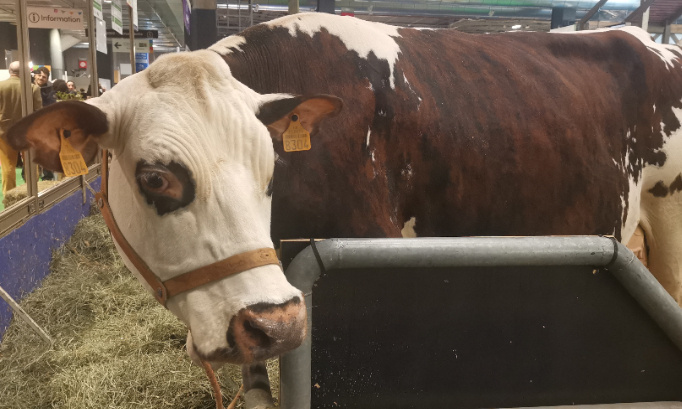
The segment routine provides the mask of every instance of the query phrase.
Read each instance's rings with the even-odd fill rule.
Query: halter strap
[[[153,290],[154,297],[165,307],[169,298],[195,288],[250,269],[271,264],[280,265],[274,248],[263,248],[245,252],[177,276],[162,282],[153,272],[127,241],[120,230],[111,210],[108,200],[108,151],[104,149],[102,155],[101,190],[95,195],[97,204],[114,239],[122,251]]]

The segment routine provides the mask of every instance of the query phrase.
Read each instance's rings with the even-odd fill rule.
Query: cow
[[[631,27],[587,34],[515,33],[472,35],[450,30],[407,29],[320,13],[291,15],[247,29],[204,50],[162,56],[147,69],[124,80],[102,96],[85,102],[62,102],[27,117],[8,132],[8,141],[15,149],[34,149],[37,163],[60,172],[58,153],[66,130],[72,146],[91,162],[100,147],[113,151],[109,189],[112,210],[126,239],[162,280],[254,248],[269,247],[285,238],[593,234],[612,235],[626,244],[640,225],[646,235],[650,270],[677,301],[682,303],[682,53],[678,47],[654,44],[643,30]],[[297,346],[305,335],[301,293],[289,285],[275,265],[246,271],[169,298],[167,307],[192,329],[187,344],[192,359],[243,364],[246,394],[269,392],[261,361]],[[124,255],[128,268],[137,271]]]

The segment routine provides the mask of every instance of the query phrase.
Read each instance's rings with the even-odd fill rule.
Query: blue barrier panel
[[[91,192],[87,191],[86,203],[83,203],[82,192],[78,190],[68,197],[45,211],[31,218],[24,224],[6,236],[0,239],[0,285],[15,299],[20,299],[24,294],[29,293],[39,286],[48,273],[53,251],[62,246],[72,235],[79,220],[90,214],[90,205],[94,197]],[[0,340],[10,323],[13,313],[9,305],[0,299]],[[90,183],[93,188],[97,190],[100,186],[100,177]]]

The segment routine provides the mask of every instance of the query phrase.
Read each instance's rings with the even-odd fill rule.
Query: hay
[[[7,208],[16,203],[27,197],[27,185],[23,184],[7,191],[4,196],[3,201],[4,208]],[[37,187],[39,192],[47,189],[59,183],[61,181],[46,180],[48,181],[38,181]]]
[[[23,299],[21,305],[56,340],[52,349],[21,320],[13,320],[0,346],[0,409],[66,408],[158,408],[207,409],[215,407],[210,386],[202,369],[190,363],[184,348],[186,332],[185,326],[151,297],[124,266],[113,245],[100,214],[82,219],[72,239],[54,255],[50,274],[40,288]],[[240,367],[227,365],[217,373],[228,402],[237,391],[241,382]],[[277,361],[272,361],[267,364],[272,380],[277,372]],[[278,393],[277,385],[273,385],[273,393]],[[244,407],[241,401],[236,407]]]

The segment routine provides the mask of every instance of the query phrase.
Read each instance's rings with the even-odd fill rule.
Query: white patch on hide
[[[232,53],[234,49],[241,51],[241,45],[245,44],[246,40],[244,37],[236,35],[232,35],[222,39],[216,43],[212,45],[209,49],[218,53],[222,55],[227,55]]]
[[[412,176],[413,172],[412,169],[411,164],[407,164],[405,168],[401,171],[401,175],[406,179],[409,180]]]
[[[366,147],[369,147],[370,141],[371,129],[369,126],[368,129],[366,137]]]
[[[638,39],[650,50],[660,57],[662,61],[664,61],[668,70],[674,68],[673,61],[679,60],[679,57],[672,52],[674,50],[680,53],[680,48],[675,45],[668,45],[658,44],[651,40],[650,34],[638,27],[634,26],[626,26],[618,29],[618,30],[626,32],[632,35]]]
[[[647,184],[643,189],[650,189],[653,185],[659,181],[663,181],[667,186],[679,175],[682,170],[682,163],[680,163],[682,156],[679,152],[682,152],[682,127],[672,132],[669,137],[666,133],[664,125],[665,124],[661,123],[661,131],[664,142],[662,149],[660,150],[666,154],[666,161],[662,167],[657,167],[651,166],[647,167],[645,171],[647,176]],[[672,110],[678,120],[682,123],[682,109],[673,107]]]
[[[323,29],[340,39],[349,50],[356,51],[361,58],[367,59],[370,53],[374,54],[376,58],[386,60],[389,66],[390,72],[389,80],[391,88],[395,88],[394,68],[401,50],[393,37],[400,37],[397,27],[379,23],[369,22],[356,18],[342,18],[324,13],[300,13],[273,20],[265,24],[273,27],[278,26],[287,28],[291,36],[295,36],[300,32],[312,37]]]
[[[640,213],[640,202],[642,199],[642,192],[647,192],[661,181],[667,186],[682,172],[682,166],[680,152],[682,152],[682,128],[677,129],[669,136],[665,134],[664,124],[660,124],[664,143],[660,150],[666,154],[666,161],[662,167],[650,165],[643,169],[641,182],[633,186],[633,181],[630,179],[630,193],[628,200],[630,207],[623,230],[623,242],[627,244],[627,239],[633,234],[641,218],[654,217]],[[682,121],[682,109],[676,108],[671,108],[678,120]],[[656,218],[665,219],[669,217],[668,215],[656,214]],[[651,199],[651,193],[645,193],[647,200]],[[641,211],[646,212],[646,207]],[[635,195],[632,190],[636,190]]]
[[[409,82],[405,75],[403,75],[404,81],[407,86],[407,87],[412,93],[416,95],[416,93]]]
[[[414,230],[416,223],[416,219],[413,215],[407,222],[405,222],[403,227],[401,231],[401,234],[403,238],[416,238],[417,236],[415,229]]]
[[[639,224],[641,207],[641,188],[643,176],[642,174],[638,182],[636,182],[630,170],[630,150],[628,149],[622,163],[614,162],[623,173],[628,176],[628,186],[627,199],[624,191],[621,197],[622,212],[620,220],[623,224],[621,230],[621,243],[626,244]],[[627,132],[626,139],[630,139],[630,131]]]

